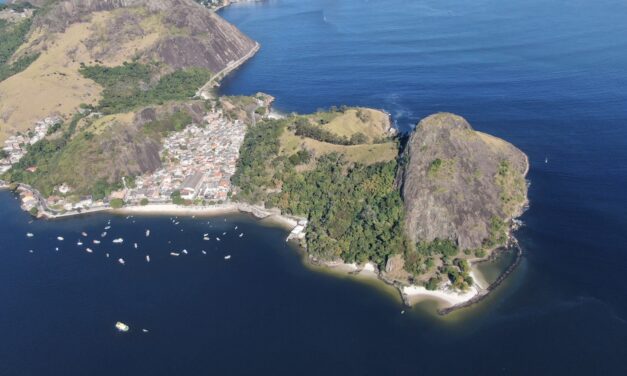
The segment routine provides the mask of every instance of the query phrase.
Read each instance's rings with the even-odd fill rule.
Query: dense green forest
[[[309,161],[311,157],[307,152],[300,151],[291,156],[279,156],[279,137],[291,120],[267,121],[248,130],[241,152],[237,170],[232,182],[239,187],[238,199],[257,203],[265,202],[267,206],[280,208],[283,212],[309,218],[309,229],[306,240],[309,252],[324,259],[340,258],[347,262],[360,262],[373,261],[380,267],[384,267],[388,257],[393,254],[403,252],[407,245],[402,226],[404,211],[399,192],[393,187],[397,166],[395,161],[370,165],[353,164],[344,160],[340,154],[328,154],[319,157],[314,169],[298,172],[295,166]],[[280,192],[276,192],[275,187],[281,187]]]
[[[125,112],[141,106],[153,104],[162,104],[167,101],[174,100],[185,100],[193,97],[197,89],[206,83],[211,78],[211,72],[203,68],[192,68],[175,71],[159,77],[159,64],[144,64],[136,62],[126,62],[122,65],[115,67],[107,67],[100,65],[88,66],[82,65],[80,72],[87,78],[94,80],[104,88],[101,99],[98,105],[98,110],[105,114],[111,114]]]
[[[40,55],[36,54],[28,54],[20,57],[12,63],[9,62],[14,53],[25,41],[31,26],[31,19],[26,19],[17,23],[9,22],[5,20],[0,20],[0,82],[11,76],[20,72],[27,68]]]

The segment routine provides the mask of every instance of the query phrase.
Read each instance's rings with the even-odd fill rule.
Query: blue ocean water
[[[486,302],[443,318],[434,317],[429,302],[403,314],[396,296],[360,282],[311,271],[302,265],[299,252],[284,243],[285,232],[239,216],[212,219],[184,218],[178,226],[166,217],[131,218],[97,215],[52,222],[30,221],[9,192],[0,192],[0,375],[294,375],[500,374],[509,375],[627,375],[627,278],[627,188],[627,4],[623,1],[537,1],[309,0],[285,0],[229,6],[221,14],[263,45],[260,53],[226,81],[221,89],[228,94],[250,94],[261,90],[276,96],[279,110],[305,112],[342,103],[388,109],[402,130],[409,130],[421,117],[436,111],[452,111],[466,117],[475,128],[510,140],[530,156],[530,208],[517,235],[526,252],[521,266]],[[100,245],[75,246],[82,230],[88,233],[87,242],[99,237],[110,219],[112,227]],[[112,326],[118,319],[131,325],[130,333],[117,334]],[[171,257],[168,252],[188,249],[187,256]],[[115,236],[126,239],[122,246],[110,243]],[[203,242],[202,233],[209,233],[213,241]],[[114,261],[124,256],[125,267]]]

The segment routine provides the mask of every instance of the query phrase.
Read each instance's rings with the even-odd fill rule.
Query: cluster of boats
[[[100,239],[92,239],[93,245],[98,245],[102,244],[102,240],[108,236],[108,232],[111,228],[111,220],[109,220],[104,228],[104,230],[100,235]],[[176,257],[183,255],[189,255],[187,248],[180,251],[171,251],[169,255]],[[112,244],[124,244],[124,238],[116,238],[112,240]],[[203,233],[203,241],[210,241],[209,233]],[[126,263],[124,258],[120,257],[117,260],[120,265],[125,265]],[[84,251],[91,254],[95,252],[92,248],[86,247]],[[78,246],[83,246],[83,241],[80,237],[75,244]],[[176,227],[181,223],[177,220],[173,219],[170,220]],[[146,254],[144,259],[148,264],[151,260],[150,255]],[[35,234],[29,232],[25,235],[29,238],[33,238]],[[57,241],[62,242],[66,240],[61,236],[57,236]],[[145,237],[149,237],[151,233],[149,228],[145,232]],[[87,238],[88,234],[84,231],[80,233],[83,238]],[[134,249],[139,249],[139,244],[135,241],[133,244]],[[227,255],[223,257],[226,261],[231,259],[231,255]],[[242,231],[237,237],[241,238],[245,235]],[[201,250],[202,255],[207,255],[206,250]],[[108,259],[111,255],[106,251],[105,255]],[[220,237],[214,237],[217,242],[221,241]],[[222,232],[222,236],[226,236],[228,232]],[[238,230],[238,226],[234,226],[234,230]],[[55,251],[59,251],[59,247],[55,247]],[[33,253],[33,250],[29,250],[30,253]],[[125,218],[128,219],[132,217],[130,216]],[[210,221],[206,223],[210,225]]]

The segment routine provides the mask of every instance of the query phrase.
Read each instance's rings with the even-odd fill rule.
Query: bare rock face
[[[505,221],[520,215],[526,202],[527,187],[524,177],[528,169],[528,161],[526,155],[514,146],[500,139],[473,130],[465,118],[449,113],[438,113],[421,120],[409,141],[405,154],[407,163],[402,173],[402,194],[406,209],[406,221],[405,226],[409,239],[430,242],[437,238],[454,240],[461,250],[479,248],[490,234],[490,224],[494,217]]]
[[[216,73],[248,55],[256,47],[256,43],[219,16],[191,0],[46,0],[48,8],[40,17],[36,17],[34,29],[40,29],[44,39],[51,33],[61,33],[71,25],[80,22],[88,22],[94,13],[116,11],[115,18],[108,26],[106,43],[102,37],[97,40],[98,47],[106,51],[113,50],[124,41],[130,39],[135,33],[137,38],[143,37],[142,22],[155,16],[162,23],[163,33],[142,55],[142,60],[150,61],[155,60],[163,62],[173,69],[193,67],[204,67]]]

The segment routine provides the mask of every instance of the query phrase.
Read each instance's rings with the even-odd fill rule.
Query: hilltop
[[[33,2],[40,7],[32,18],[24,22],[18,37],[24,42],[17,45],[5,65],[20,63],[20,70],[14,69],[12,74],[0,81],[0,141],[17,132],[31,128],[37,120],[56,114],[67,122],[80,107],[92,106],[97,107],[107,104],[117,106],[108,110],[113,113],[165,100],[191,97],[199,87],[211,77],[254,53],[258,45],[220,17],[192,0],[131,0],[125,1],[71,0]],[[174,87],[175,95],[161,97],[149,91],[161,91]],[[117,69],[117,81],[112,81],[108,69]],[[128,67],[131,63],[134,69],[130,73]]]

